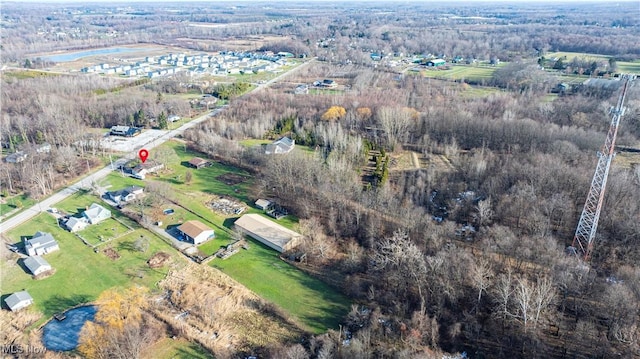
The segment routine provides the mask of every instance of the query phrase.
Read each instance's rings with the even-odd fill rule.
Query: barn
[[[254,239],[279,252],[283,252],[296,246],[301,239],[302,235],[278,224],[258,214],[246,214],[239,218],[235,223],[236,228],[242,231]]]

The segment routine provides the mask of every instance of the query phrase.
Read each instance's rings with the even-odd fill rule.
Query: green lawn
[[[450,65],[449,70],[444,70],[428,69],[423,72],[425,77],[437,78],[451,80],[458,80],[465,79],[475,81],[489,80],[498,67],[491,66],[455,65]]]
[[[22,209],[30,207],[37,202],[28,196],[25,192],[17,195],[8,197],[5,199],[5,203],[0,203],[0,215],[3,215],[18,208]],[[18,213],[19,211],[15,212]],[[11,216],[7,217],[10,218]]]
[[[322,333],[329,329],[337,329],[340,319],[348,312],[349,300],[324,283],[308,275],[278,258],[277,252],[253,240],[249,240],[250,250],[243,250],[224,261],[217,258],[208,263],[212,266],[221,270],[265,299],[275,304],[306,329],[314,333]]]
[[[121,257],[114,261],[101,252],[97,254],[72,234],[58,227],[55,218],[49,214],[43,213],[6,234],[12,243],[19,242],[21,236],[32,235],[38,230],[51,233],[59,242],[60,250],[43,256],[57,271],[50,277],[36,281],[14,260],[2,262],[2,296],[25,288],[35,300],[34,308],[45,314],[39,325],[53,314],[79,304],[94,301],[102,291],[114,287],[125,287],[137,284],[154,288],[156,283],[165,276],[168,268],[150,269],[145,262],[155,253],[161,250],[170,254],[175,258],[179,255],[173,248],[150,232],[143,229],[139,229],[109,244]],[[133,250],[133,243],[142,236],[149,238],[149,249],[144,253]]]
[[[112,218],[109,218],[97,224],[88,226],[88,227],[77,233],[80,235],[89,243],[94,246],[112,240],[121,236],[130,231],[126,226]]]
[[[142,358],[153,359],[209,359],[214,358],[213,356],[196,343],[190,342],[185,339],[176,339],[166,338],[159,341],[143,352]]]
[[[107,191],[116,191],[131,186],[135,186],[144,187],[145,183],[143,181],[131,177],[118,171],[113,171],[98,183],[100,186],[105,187]]]

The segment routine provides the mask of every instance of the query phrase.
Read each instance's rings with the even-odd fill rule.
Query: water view
[[[78,346],[80,333],[84,324],[88,321],[93,319],[97,310],[96,306],[84,306],[69,310],[60,316],[61,320],[53,319],[46,324],[43,329],[43,335],[42,340],[45,347],[50,350],[57,351],[69,351],[74,349]]]

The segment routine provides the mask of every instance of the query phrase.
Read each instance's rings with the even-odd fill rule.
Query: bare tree
[[[480,258],[473,262],[471,270],[471,277],[472,281],[478,292],[476,308],[476,312],[478,311],[482,297],[484,291],[485,293],[492,283],[492,279],[494,275],[494,272],[490,262],[484,258]]]

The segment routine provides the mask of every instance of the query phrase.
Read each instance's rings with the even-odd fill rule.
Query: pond
[[[43,59],[54,62],[68,62],[77,60],[81,58],[90,56],[111,54],[131,52],[137,52],[155,50],[154,48],[124,48],[116,47],[114,48],[106,48],[98,49],[76,52],[60,54],[56,55],[42,56]]]
[[[75,349],[78,345],[79,338],[81,330],[86,321],[93,320],[97,310],[97,306],[84,306],[72,309],[64,313],[64,319],[60,321],[53,319],[46,324],[43,329],[43,333],[42,342],[47,349],[55,351],[69,351]]]

